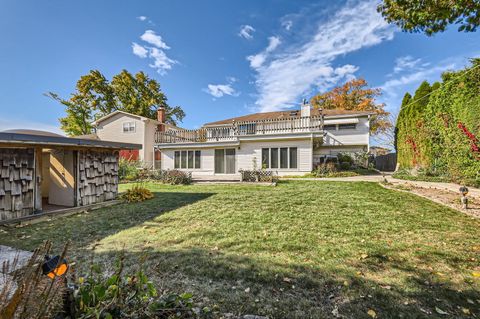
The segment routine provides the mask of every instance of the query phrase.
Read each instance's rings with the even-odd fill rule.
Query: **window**
[[[187,151],[181,151],[181,167],[182,169],[187,168]]]
[[[135,127],[135,122],[124,122],[123,125],[123,132],[126,133],[131,133],[135,132],[136,126]]]
[[[177,169],[200,169],[201,167],[201,151],[197,150],[189,150],[187,151],[175,151],[174,154],[174,168]]]
[[[270,168],[278,168],[278,148],[272,148],[270,149],[271,153],[271,159]]]
[[[280,168],[288,168],[288,148],[280,148]]]
[[[297,148],[295,147],[293,147],[289,149],[290,155],[289,153],[290,163],[290,168],[292,169],[296,169],[298,164],[297,163]]]
[[[189,169],[194,168],[194,151],[188,151],[188,167]]]
[[[356,124],[340,124],[339,127],[340,130],[351,129],[356,129]]]
[[[181,159],[180,151],[175,151],[174,154],[174,167],[175,169],[179,169],[180,167],[180,157]]]
[[[195,169],[200,169],[200,163],[201,155],[201,151],[197,150],[196,152],[195,150]]]
[[[330,124],[332,125],[324,125],[324,130],[331,131],[335,131],[336,129],[336,125],[334,124]]]
[[[267,148],[262,148],[262,168],[268,168],[270,163],[269,156],[269,149]]]
[[[286,147],[284,148],[262,148],[262,168],[271,169],[298,169],[298,153],[296,147]]]

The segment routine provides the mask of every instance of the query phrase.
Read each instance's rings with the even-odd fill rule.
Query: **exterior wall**
[[[118,153],[111,151],[94,151],[89,150],[78,152],[78,179],[77,184],[78,192],[77,205],[81,206],[93,204],[115,199],[118,193]]]
[[[298,165],[298,169],[273,169],[280,175],[296,175],[300,173],[310,172],[312,169],[312,144],[311,139],[292,140],[270,141],[242,141],[239,146],[226,146],[206,148],[194,148],[196,147],[182,148],[180,144],[178,149],[166,149],[162,150],[162,169],[174,169],[174,154],[175,150],[201,150],[201,169],[182,169],[180,170],[192,172],[193,177],[197,176],[214,175],[214,150],[217,148],[235,148],[236,154],[236,173],[240,170],[248,170],[253,169],[254,158],[256,158],[257,168],[261,168],[261,148],[288,147],[297,147]]]
[[[369,130],[370,130],[368,117],[362,117],[358,118],[358,122],[355,129],[350,129],[340,130],[337,126],[337,130],[326,130],[327,134],[324,141],[324,146],[334,146],[357,145],[366,145],[368,148],[369,142],[369,136],[370,138]],[[325,125],[329,125],[329,121],[335,123],[334,119],[331,121],[325,120]]]
[[[201,158],[200,169],[181,169],[179,170],[192,172],[193,177],[197,176],[214,175],[214,152],[215,148],[179,148],[175,150],[178,150],[201,150]],[[174,155],[175,149],[170,149],[166,150],[161,150],[161,168],[170,170],[174,169]],[[231,146],[227,148],[232,148]]]
[[[143,158],[144,164],[148,167],[153,167],[154,161],[154,155],[153,148],[155,144],[155,134],[157,127],[153,122],[148,122],[146,123],[145,124],[145,142],[141,144],[143,144],[143,149],[139,151],[144,153]]]
[[[140,160],[144,161],[149,156],[145,152],[149,150],[152,152],[153,148],[153,144],[148,150],[146,146],[146,123],[138,117],[120,113],[118,113],[104,120],[97,125],[97,135],[100,140],[141,144],[142,148],[139,152]],[[135,122],[136,128],[135,132],[127,133],[123,132],[123,122]],[[154,138],[154,134],[149,132],[152,139]]]
[[[257,167],[258,169],[262,167],[262,156],[261,152],[262,148],[297,147],[298,165],[298,169],[271,169],[279,173],[277,175],[296,175],[299,173],[311,172],[312,168],[312,143],[311,139],[303,139],[301,140],[264,141],[257,141],[241,142],[240,148],[237,152],[237,171],[241,169],[246,170],[250,170],[254,168],[254,158],[256,159]]]
[[[27,216],[33,214],[34,208],[34,198],[35,180],[34,176],[35,160],[35,152],[33,148],[0,148],[0,221]]]

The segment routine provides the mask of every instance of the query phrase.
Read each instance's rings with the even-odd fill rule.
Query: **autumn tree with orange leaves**
[[[310,101],[313,107],[325,109],[337,109],[361,111],[370,111],[375,114],[371,117],[370,130],[372,134],[379,134],[388,132],[392,128],[392,124],[388,117],[390,113],[384,110],[385,104],[376,102],[376,98],[382,95],[381,89],[375,88],[370,88],[366,80],[362,78],[357,79],[353,79],[338,87],[334,88],[328,92],[316,95]]]

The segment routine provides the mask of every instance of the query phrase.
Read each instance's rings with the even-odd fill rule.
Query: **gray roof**
[[[125,149],[134,150],[143,148],[141,144],[136,144],[115,142],[81,138],[75,138],[65,137],[54,134],[46,134],[50,132],[29,132],[28,134],[22,133],[10,132],[0,132],[0,145],[7,144],[20,144],[38,146],[46,146],[50,147],[59,146],[66,146],[84,148],[97,148],[120,149]]]

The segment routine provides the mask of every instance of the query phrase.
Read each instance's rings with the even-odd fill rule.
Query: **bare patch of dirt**
[[[463,209],[460,201],[461,197],[459,193],[454,192],[435,188],[427,188],[421,187],[408,183],[404,183],[400,184],[381,184],[388,188],[404,191],[416,194],[459,211],[475,217],[480,219],[480,199],[471,196],[467,196],[469,201],[467,210]]]

